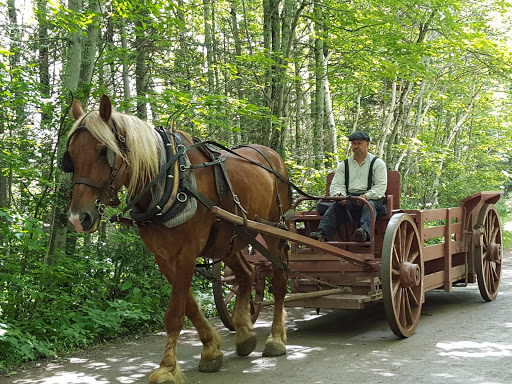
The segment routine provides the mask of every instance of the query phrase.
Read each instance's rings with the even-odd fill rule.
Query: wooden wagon
[[[358,226],[358,217],[348,220],[339,229],[333,241],[322,242],[308,238],[309,234],[317,229],[321,217],[317,211],[297,211],[291,220],[290,232],[252,221],[244,223],[243,219],[214,207],[214,212],[222,219],[241,225],[247,225],[249,229],[291,241],[291,252],[288,265],[291,282],[291,291],[284,300],[286,306],[322,309],[363,309],[366,303],[383,300],[387,320],[393,332],[400,337],[407,337],[413,334],[418,324],[426,292],[437,289],[450,292],[453,287],[477,282],[483,300],[492,301],[497,297],[501,277],[502,255],[502,236],[498,213],[494,204],[500,199],[502,192],[480,192],[463,199],[459,207],[425,210],[400,210],[400,174],[396,171],[389,171],[386,195],[387,214],[378,217],[371,229],[371,242],[363,243],[353,241],[352,234]],[[233,329],[230,317],[230,302],[236,294],[236,280],[220,263],[213,266],[214,280],[222,284],[214,284],[214,295],[218,312],[223,322],[228,328]],[[264,300],[265,280],[270,274],[271,262],[257,252],[247,252],[246,259],[252,264],[254,272],[252,319],[256,322],[261,306],[273,304]],[[308,198],[300,198],[295,204],[295,209]],[[333,175],[329,174],[327,181],[327,192]],[[367,203],[358,197],[349,197]],[[343,198],[328,198],[334,201]]]

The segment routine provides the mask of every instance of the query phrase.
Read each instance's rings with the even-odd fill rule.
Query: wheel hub
[[[490,261],[491,261],[495,262],[500,260],[501,249],[501,245],[493,242],[493,243],[488,244],[487,249],[487,253]]]
[[[401,287],[408,288],[406,287],[411,287],[420,285],[421,279],[421,272],[419,264],[415,264],[408,262],[403,262],[400,267],[400,281]]]

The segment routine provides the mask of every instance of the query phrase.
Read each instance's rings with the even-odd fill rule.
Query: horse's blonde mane
[[[85,126],[90,133],[99,141],[111,149],[127,163],[130,174],[130,179],[127,191],[129,196],[135,195],[149,180],[153,179],[158,172],[159,168],[159,159],[163,152],[162,144],[158,142],[153,128],[147,123],[137,117],[113,111],[111,117],[120,133],[126,140],[126,144],[129,149],[129,153],[124,153],[119,146],[117,139],[109,126],[101,119],[99,111],[92,111],[83,117],[77,120],[70,131],[70,136],[78,127]]]

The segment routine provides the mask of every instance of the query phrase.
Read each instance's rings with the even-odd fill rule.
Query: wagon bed
[[[238,225],[244,225],[251,231],[278,237],[292,242],[288,265],[291,282],[291,292],[285,297],[285,306],[332,309],[362,309],[367,303],[383,300],[387,319],[393,332],[400,337],[410,337],[417,327],[426,292],[436,289],[442,289],[449,293],[454,286],[478,282],[479,290],[485,301],[493,301],[497,296],[501,277],[502,241],[500,222],[495,205],[503,192],[479,192],[462,200],[459,207],[427,210],[400,210],[400,174],[395,171],[389,171],[386,195],[387,214],[377,218],[371,229],[371,242],[359,243],[352,240],[351,235],[357,227],[357,217],[341,226],[333,241],[325,243],[309,238],[309,234],[317,229],[321,216],[317,211],[296,212],[291,221],[290,232],[249,220],[245,223],[242,218],[215,207],[211,210],[220,218]],[[272,305],[273,301],[263,301],[264,280],[270,275],[270,262],[256,251],[246,257],[254,267],[255,291],[253,306],[253,322],[257,317],[261,305]],[[231,328],[227,302],[232,299],[215,286],[217,307],[224,323]],[[216,267],[217,278],[222,279],[221,270]],[[331,173],[327,180],[327,191],[332,178]],[[296,201],[295,208],[307,198]]]

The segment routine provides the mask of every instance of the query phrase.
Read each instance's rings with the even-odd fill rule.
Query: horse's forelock
[[[147,123],[136,117],[117,112],[113,112],[111,117],[120,133],[126,140],[126,144],[129,149],[129,153],[124,153],[119,146],[117,139],[111,129],[100,117],[99,111],[92,111],[74,124],[70,134],[80,126],[85,126],[90,133],[99,141],[113,150],[126,161],[129,166],[130,172],[130,180],[127,190],[128,194],[132,195],[158,173],[159,165],[159,160],[154,131]]]

